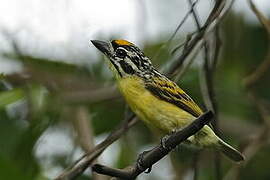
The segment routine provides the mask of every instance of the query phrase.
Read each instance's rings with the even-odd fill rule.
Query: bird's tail
[[[230,159],[235,162],[240,162],[244,160],[245,159],[243,155],[238,151],[231,146],[222,140],[220,138],[218,141],[218,148],[224,155]]]

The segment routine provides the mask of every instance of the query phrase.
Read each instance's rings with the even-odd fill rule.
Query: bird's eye
[[[121,58],[125,58],[127,56],[127,52],[125,50],[121,49],[117,49],[116,52],[116,56],[120,57]]]

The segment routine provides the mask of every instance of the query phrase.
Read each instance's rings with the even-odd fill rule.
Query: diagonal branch
[[[77,140],[78,140],[80,145],[84,151],[85,152],[91,151],[94,147],[94,137],[92,125],[91,120],[92,119],[86,107],[82,106],[78,106],[71,110],[71,119],[74,126],[74,130],[76,131],[77,135]],[[92,179],[95,180],[104,180],[104,176],[99,176],[101,175],[94,173]],[[97,160],[95,160],[95,163],[97,163]],[[90,124],[89,122],[90,119]]]
[[[193,8],[195,7],[199,0],[194,1],[191,5],[191,8],[190,9],[185,15],[181,21],[178,25],[173,33],[164,45],[158,50],[153,59],[154,60],[160,55],[161,51],[161,50],[166,48],[170,45],[172,41],[175,37],[177,33],[186,21],[191,13],[193,12]]]
[[[249,99],[258,111],[263,121],[263,128],[253,134],[256,136],[251,140],[250,140],[248,144],[243,151],[243,153],[246,157],[246,160],[244,165],[246,165],[253,156],[265,145],[268,140],[269,131],[270,125],[270,115],[269,106],[267,106],[261,98],[256,95],[252,88],[254,88],[256,83],[263,77],[270,68],[270,47],[268,44],[268,51],[266,56],[261,64],[249,75],[243,79],[243,84],[248,94]],[[268,34],[269,40],[270,38],[270,22],[256,7],[251,0],[249,0],[250,7],[261,23],[266,30]],[[232,167],[227,173],[223,180],[235,179],[238,175],[241,167]]]
[[[80,158],[55,179],[58,180],[70,180],[74,179],[83,173],[94,160],[110,145],[122,136],[127,130],[128,129],[135,125],[138,121],[138,119],[134,116],[136,115],[133,115],[127,119],[118,127],[103,141],[99,144],[93,149],[84,155]],[[80,163],[80,164],[77,163],[81,162]]]
[[[250,5],[250,7],[254,13],[257,17],[258,19],[264,27],[267,32],[269,37],[270,37],[270,23],[269,19],[264,16],[261,12],[262,11],[259,11],[255,4],[254,4],[252,0],[248,0]]]
[[[268,45],[268,49],[267,54],[264,59],[262,63],[257,67],[255,71],[254,71],[248,76],[244,79],[244,84],[246,87],[250,87],[261,79],[266,72],[270,69],[270,45]],[[261,23],[266,31],[268,36],[269,41],[270,39],[270,20],[265,17],[257,8],[254,3],[250,0],[249,1],[250,7]]]
[[[170,152],[178,145],[184,141],[189,137],[193,135],[201,129],[205,125],[209,123],[213,117],[213,113],[210,111],[208,111],[198,118],[185,128],[169,136],[162,140],[162,143],[155,147],[149,151],[146,151],[139,155],[137,162],[132,167],[128,167],[124,169],[116,169],[108,167],[103,165],[97,164],[93,165],[92,170],[98,173],[115,177],[123,179],[134,179],[139,175],[148,169],[151,169],[152,165],[154,164],[164,157]]]
[[[211,66],[215,66],[215,63],[211,63],[211,60],[216,63],[217,59],[210,59],[209,47],[210,45],[209,41],[205,40],[203,43],[203,50],[204,62],[202,68],[202,74],[203,74],[200,79],[201,91],[203,95],[203,98],[207,108],[215,112],[216,116],[215,120],[210,123],[213,125],[214,131],[219,135],[218,130],[217,107],[217,103],[215,97],[214,84],[214,72],[215,68]],[[220,158],[219,153],[216,153],[215,160],[215,169],[216,179],[221,179],[221,169]],[[198,31],[202,28],[201,27],[200,21],[195,9],[194,9],[192,13],[193,14],[193,18],[197,27]],[[218,56],[218,50],[219,48],[220,47],[216,46],[212,48],[217,48],[215,55],[213,58],[217,58]],[[214,31],[215,35],[218,35],[216,28],[219,26],[216,26]],[[190,5],[192,4],[192,0],[188,0],[188,1]],[[197,176],[194,176],[194,180],[195,178]]]
[[[169,70],[169,73],[168,73],[170,77],[176,74],[178,69],[178,68],[182,66],[184,62],[190,54],[196,47],[199,43],[204,37],[210,26],[213,25],[213,26],[217,25],[219,23],[215,21],[219,19],[217,18],[222,18],[218,16],[220,16],[224,7],[226,3],[226,0],[219,0],[221,1],[216,1],[215,5],[207,19],[203,26],[200,29],[197,33],[195,37],[191,40],[182,53],[178,58],[176,62],[175,61]]]
[[[138,119],[133,117],[130,121],[124,121],[122,125],[121,125],[110,134],[104,141],[99,144],[90,152],[86,154],[80,158],[73,164],[68,168],[63,171],[56,179],[61,180],[70,180],[74,179],[84,172],[85,170],[93,161],[95,159],[110,145],[115,141],[121,137],[127,130],[136,124],[138,120],[136,120]],[[186,49],[185,51],[179,59],[181,61],[187,58],[187,56],[191,53],[193,48],[195,48],[198,43],[204,36],[208,27],[219,18],[219,14],[220,15],[225,3],[225,1],[219,1],[221,2],[216,2],[216,3],[207,20],[204,26],[203,27],[193,40],[188,44]],[[175,64],[173,63],[166,74],[171,77],[177,76],[176,72],[178,68],[183,64],[178,62]]]

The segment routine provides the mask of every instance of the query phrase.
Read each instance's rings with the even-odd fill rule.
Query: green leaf
[[[28,180],[32,179],[32,178],[25,174],[22,170],[18,168],[15,161],[11,161],[4,157],[0,156],[0,167],[1,171],[0,175],[0,179],[19,180],[17,179],[24,180]]]
[[[0,108],[2,108],[19,100],[23,99],[25,97],[24,93],[22,89],[16,88],[18,89],[14,89],[7,91],[1,92],[0,95]]]

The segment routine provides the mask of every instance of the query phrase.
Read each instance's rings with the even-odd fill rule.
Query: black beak
[[[109,43],[103,41],[95,40],[91,40],[91,41],[95,47],[101,51],[103,53],[107,55],[111,54],[110,53],[110,47]]]

